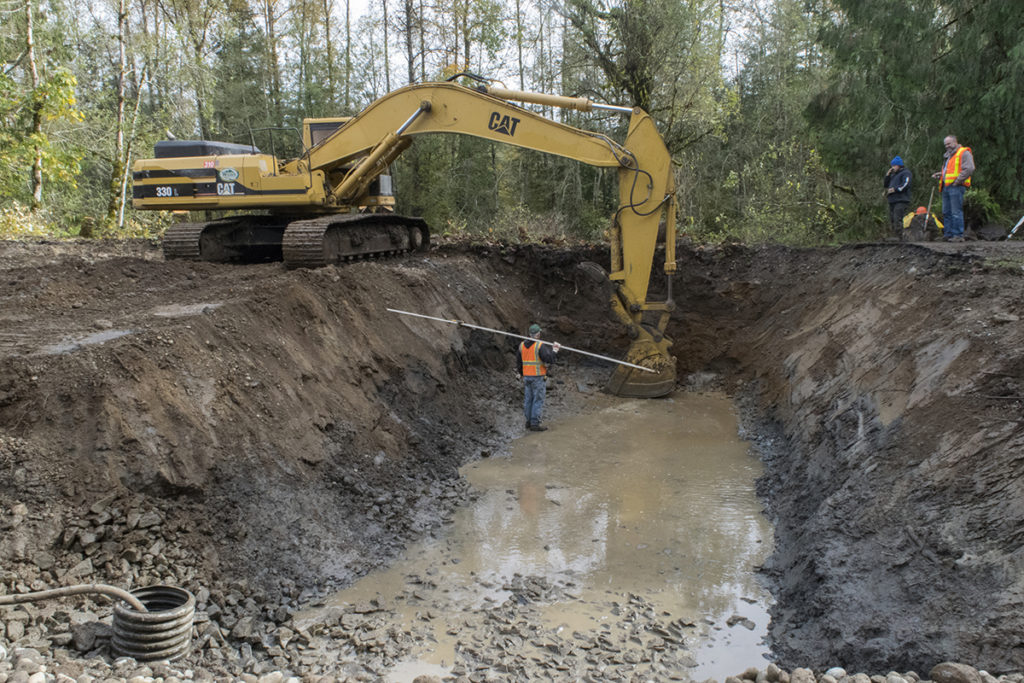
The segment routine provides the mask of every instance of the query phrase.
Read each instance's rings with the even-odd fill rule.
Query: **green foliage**
[[[566,223],[562,215],[555,213],[536,213],[521,205],[503,205],[497,214],[484,223],[467,228],[464,232],[469,235],[507,243],[526,243],[543,241],[552,242],[565,242],[569,237],[566,230]]]
[[[816,147],[816,138],[809,131],[803,110],[822,82],[824,70],[814,49],[814,25],[797,0],[776,0],[770,15],[748,27],[744,67],[735,80],[735,105],[720,134],[701,141],[683,155],[679,182],[684,210],[695,218],[690,232],[699,239],[755,243],[772,242],[800,245],[829,243],[848,230],[855,220],[847,196],[834,191],[834,175]]]
[[[41,237],[53,235],[53,231],[47,220],[45,211],[31,211],[29,207],[15,200],[16,201],[5,202],[0,208],[0,239],[16,239],[30,237]]]
[[[958,0],[771,0],[731,11],[716,0],[567,0],[561,4],[522,0],[452,0],[408,5],[416,16],[402,17],[406,5],[390,3],[387,25],[380,0],[349,32],[343,24],[341,3],[318,0],[160,0],[159,7],[131,0],[128,6],[127,106],[140,105],[138,124],[125,131],[134,157],[149,156],[153,143],[167,134],[248,143],[250,129],[299,126],[302,117],[352,114],[405,81],[468,70],[509,80],[510,87],[588,97],[606,103],[643,106],[655,118],[676,163],[681,224],[697,239],[812,244],[877,237],[885,225],[880,179],[892,155],[901,154],[915,175],[915,203],[926,203],[930,175],[942,160],[941,138],[952,132],[974,151],[978,169],[964,205],[969,223],[999,221],[999,207],[1024,203],[1024,96],[1024,15],[1014,2]],[[24,13],[15,11],[0,29],[0,191],[5,234],[46,230],[74,234],[86,216],[104,216],[112,194],[119,59],[115,4],[65,0],[40,3],[35,32],[41,85],[33,92],[24,59]],[[459,136],[422,138],[393,165],[400,212],[424,216],[438,232],[524,240],[600,238],[617,204],[616,174],[558,157]],[[616,113],[545,111],[555,120],[624,140],[626,117]],[[43,157],[46,212],[26,223],[23,209],[31,200],[28,172],[38,150]],[[171,219],[165,213],[129,213],[124,235],[157,235]],[[284,157],[299,154],[297,137],[275,133],[275,152]],[[741,52],[729,68],[723,67],[727,35],[741,36]],[[35,112],[44,117],[43,134],[32,135]],[[269,134],[261,133],[256,144],[270,152]],[[385,34],[392,68],[385,73]]]
[[[870,185],[873,174],[867,168],[879,169],[895,152],[902,155],[918,179],[925,178],[942,163],[942,138],[951,133],[975,152],[978,171],[974,179],[989,188],[996,201],[1024,200],[1024,179],[1020,151],[1024,145],[1024,105],[1019,94],[1024,70],[1024,16],[1017,3],[920,0],[893,4],[887,0],[823,0],[815,4],[821,26],[820,41],[829,59],[829,81],[808,109],[825,161],[863,188]]]
[[[1000,219],[1002,212],[1000,206],[986,189],[973,186],[965,191],[963,210],[966,224],[972,226],[983,226],[994,222]]]
[[[215,68],[218,73],[233,74],[232,78],[222,80],[211,94],[211,133],[217,140],[247,144],[251,143],[248,132],[252,129],[278,126],[284,123],[272,117],[265,87],[254,87],[254,84],[266,82],[265,67],[268,57],[265,43],[252,22],[257,18],[247,11],[243,13],[232,13],[226,23],[214,60]]]
[[[699,238],[714,242],[733,241],[756,244],[774,242],[792,245],[810,245],[834,242],[841,223],[843,208],[830,201],[827,173],[818,154],[796,138],[780,143],[769,143],[762,153],[748,160],[739,172],[732,171],[722,184],[722,190],[730,194],[729,201],[722,201],[721,205],[728,208],[696,226],[694,232]]]
[[[69,70],[59,67],[34,90],[25,90],[9,75],[0,73],[0,120],[11,122],[0,129],[0,183],[4,189],[3,195],[28,204],[30,199],[29,171],[37,154],[41,155],[44,183],[62,185],[74,188],[81,155],[79,149],[55,143],[53,134],[62,132],[68,125],[81,121],[81,115],[76,107],[75,90],[76,80]],[[43,130],[39,133],[32,133],[33,119],[38,113],[42,120]]]
[[[641,107],[654,117],[670,151],[676,154],[709,135],[720,133],[736,99],[729,97],[721,65],[725,36],[723,5],[712,0],[567,0],[563,10],[574,31],[566,36],[566,50],[579,67],[564,74],[568,91],[595,92],[602,101]]]

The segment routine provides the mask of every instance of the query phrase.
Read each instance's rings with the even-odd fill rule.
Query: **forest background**
[[[1016,220],[1024,203],[1024,3],[994,0],[376,0],[357,7],[352,0],[0,0],[0,237],[27,235],[157,236],[173,219],[166,213],[131,211],[131,161],[151,155],[154,142],[169,136],[255,143],[267,150],[266,127],[299,127],[302,117],[351,115],[394,88],[470,72],[497,79],[510,88],[589,97],[604,103],[642,107],[654,116],[676,164],[681,229],[697,240],[822,244],[883,236],[886,210],[881,181],[892,157],[900,154],[915,177],[913,206],[929,202],[943,155],[942,138],[952,133],[973,150],[978,168],[967,201],[971,221]],[[598,238],[618,197],[613,174],[556,157],[462,136],[420,138],[393,166],[399,212],[425,217],[436,232],[510,239]],[[627,116],[536,109],[560,121],[623,139]],[[298,139],[274,134],[277,153],[299,154]]]

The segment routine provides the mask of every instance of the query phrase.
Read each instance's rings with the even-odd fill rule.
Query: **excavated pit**
[[[197,594],[197,642],[189,663],[216,676],[267,671],[371,677],[402,656],[408,634],[373,628],[374,609],[332,616],[333,621],[298,629],[294,616],[330,591],[393,561],[407,544],[437,531],[469,495],[457,468],[482,456],[500,455],[521,427],[511,349],[504,339],[456,328],[412,326],[384,309],[412,310],[518,332],[537,319],[565,344],[616,356],[629,342],[605,311],[602,293],[574,268],[583,260],[604,261],[602,248],[438,247],[424,257],[286,272],[276,264],[237,266],[163,261],[151,243],[0,243],[0,530],[0,586],[5,593],[73,583],[178,584]],[[806,250],[680,247],[676,312],[670,325],[683,390],[710,386],[728,392],[743,405],[745,432],[764,462],[758,492],[776,529],[774,551],[761,570],[774,597],[769,637],[779,664],[878,673],[911,669],[926,672],[939,661],[960,660],[997,674],[1024,669],[1022,559],[1024,539],[1021,314],[1024,253],[1014,244],[971,245],[949,253],[910,244]],[[37,648],[70,668],[76,656],[106,656],[103,628],[69,627],[66,608],[40,607],[6,615],[0,643]],[[571,359],[551,392],[553,419],[595,409],[573,377],[597,383],[608,370]],[[74,604],[75,614],[102,618],[110,607],[84,600]],[[538,600],[556,587],[533,587]]]

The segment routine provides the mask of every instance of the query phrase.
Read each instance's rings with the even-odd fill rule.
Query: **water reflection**
[[[736,419],[729,402],[721,397],[685,395],[669,400],[616,402],[598,413],[557,422],[543,436],[530,435],[517,442],[509,458],[475,463],[464,471],[471,484],[487,493],[465,515],[478,542],[463,545],[470,566],[495,580],[517,573],[557,576],[581,585],[584,600],[609,600],[609,595],[638,594],[655,603],[660,610],[708,627],[699,652],[694,678],[731,676],[749,665],[764,665],[762,639],[767,629],[766,594],[751,571],[768,555],[771,533],[752,488],[761,466],[737,437]],[[570,615],[576,604],[552,606],[547,612],[553,624],[567,622],[576,628],[593,619],[588,613],[581,624]],[[756,628],[724,624],[733,614],[751,620]]]

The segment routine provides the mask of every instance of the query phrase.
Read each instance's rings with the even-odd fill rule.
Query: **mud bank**
[[[602,301],[573,296],[572,253],[528,250],[469,255],[453,249],[414,259],[288,273],[275,264],[239,267],[162,261],[152,243],[2,244],[0,326],[0,581],[6,594],[74,583],[109,583],[128,588],[153,583],[180,585],[196,593],[201,616],[195,659],[207,671],[231,677],[272,667],[300,672],[303,660],[288,661],[281,648],[293,639],[277,635],[300,605],[387,562],[411,541],[438,528],[467,493],[457,474],[458,465],[501,448],[521,422],[516,406],[522,391],[511,367],[512,351],[499,337],[394,316],[386,308],[420,311],[518,332],[537,319],[568,341],[592,324],[597,339],[608,326]],[[9,614],[5,642],[46,652],[73,647],[86,655],[108,655],[104,639],[74,637],[78,622],[104,615],[107,606],[79,598],[73,620],[60,607],[20,608]],[[588,389],[586,381],[564,386],[556,379],[548,396],[554,413]],[[336,661],[349,642],[312,645],[308,633],[291,646],[319,651],[324,662]],[[569,272],[556,291],[542,291],[541,271],[555,278]],[[569,298],[584,321],[578,326],[561,311]],[[356,661],[348,673],[374,676]],[[520,258],[538,270],[518,269]]]
[[[529,284],[499,276],[492,266],[461,254],[443,254],[415,260],[286,273],[277,265],[236,267],[72,254],[62,258],[44,249],[45,258],[4,271],[4,370],[0,378],[0,419],[6,439],[7,495],[25,502],[59,501],[59,508],[84,516],[89,507],[139,494],[196,523],[190,544],[223,581],[243,579],[258,586],[316,586],[352,580],[437,524],[459,496],[450,490],[460,463],[499,446],[519,417],[506,408],[514,388],[506,347],[489,335],[403,319],[385,311],[390,307],[476,321],[493,328],[521,330],[532,320]],[[59,518],[21,527],[2,541],[4,555],[21,561],[56,542],[64,521]]]
[[[521,425],[510,348],[491,336],[392,316],[385,308],[412,310],[518,332],[536,318],[568,345],[619,354],[628,341],[605,311],[604,296],[574,270],[576,262],[604,258],[599,249],[441,247],[426,257],[288,273],[273,265],[235,267],[162,261],[152,244],[0,244],[0,512],[0,582],[5,593],[77,581],[133,586],[157,582],[178,583],[198,593],[203,619],[192,664],[218,675],[253,675],[273,669],[372,678],[388,658],[401,655],[407,634],[377,634],[360,641],[329,637],[342,623],[324,624],[322,633],[297,633],[292,615],[313,598],[391,560],[410,541],[438,528],[467,493],[456,468],[475,457],[499,452]],[[777,527],[774,554],[764,567],[776,597],[770,636],[781,664],[884,673],[959,659],[995,673],[1024,669],[1021,546],[1024,541],[1021,315],[1020,251],[971,256],[972,246],[948,255],[908,244],[831,250],[681,249],[672,334],[684,385],[712,381],[755,402],[781,434],[766,454],[761,493]],[[6,643],[106,656],[103,641],[78,641],[51,609],[23,611]],[[583,410],[603,371],[577,365],[551,387],[552,412]],[[106,607],[83,601],[78,611],[102,616]]]
[[[884,673],[890,669],[927,671],[941,660],[962,660],[997,673],[1024,668],[1024,553],[1022,382],[1024,371],[1020,319],[1024,288],[1019,249],[981,253],[971,247],[947,255],[914,245],[852,247],[827,251],[750,250],[685,252],[679,266],[688,283],[675,336],[685,340],[680,359],[691,369],[718,368],[737,378],[778,426],[783,439],[764,448],[766,472],[759,489],[777,525],[776,552],[763,568],[776,586],[771,635],[774,653],[787,666],[824,667],[839,663],[853,670]],[[729,339],[724,351],[715,342]]]

